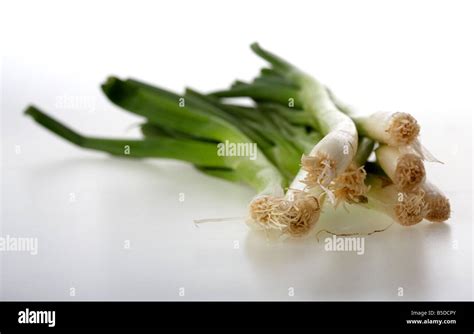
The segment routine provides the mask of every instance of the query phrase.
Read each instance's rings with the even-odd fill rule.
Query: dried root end
[[[399,160],[395,172],[395,182],[399,188],[403,191],[410,191],[414,189],[418,186],[424,181],[426,174],[425,168],[422,159],[418,156],[414,154],[408,153],[410,154],[404,154]]]
[[[445,196],[439,195],[437,196],[431,196],[425,200],[427,203],[427,213],[425,217],[428,220],[432,222],[443,222],[449,219],[451,213],[449,200]]]
[[[286,228],[283,232],[294,238],[302,237],[308,234],[319,219],[321,208],[317,198],[299,190],[295,195],[293,201],[287,201],[280,212],[277,213],[283,224],[286,224]]]
[[[270,196],[262,196],[254,199],[250,205],[250,218],[248,222],[250,226],[261,230],[276,229],[291,237],[297,238],[308,234],[311,229],[319,219],[320,211],[320,206],[317,198],[301,191],[295,193],[292,200]]]
[[[330,188],[333,192],[335,196],[337,205],[341,202],[346,202],[351,204],[356,203],[367,203],[367,193],[369,189],[365,183],[365,179],[367,174],[363,166],[358,168],[355,164],[351,164],[347,170],[336,178]]]
[[[278,229],[280,230],[285,227],[274,220],[273,213],[283,199],[275,196],[266,195],[264,196],[259,196],[253,199],[249,206],[249,219],[247,220],[247,224],[254,228],[262,230],[273,229]]]
[[[416,139],[420,131],[420,127],[415,118],[409,114],[405,113],[397,112],[392,115],[389,125],[386,131],[388,132],[394,146],[408,145]]]
[[[310,188],[322,185],[323,186],[328,186],[329,184],[335,176],[335,162],[330,159],[328,155],[319,153],[318,155],[314,156],[305,156],[304,154],[301,160],[302,169],[308,173],[303,181],[306,185]]]
[[[410,193],[401,193],[399,199],[398,203],[396,204],[394,209],[397,220],[398,223],[403,226],[409,226],[414,225],[422,221],[426,214],[427,210],[427,206],[424,199],[425,192],[419,188],[417,191]]]

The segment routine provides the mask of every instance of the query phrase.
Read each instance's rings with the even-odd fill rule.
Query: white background
[[[1,235],[39,238],[39,254],[1,253],[1,300],[235,300],[246,299],[295,300],[472,300],[472,138],[474,33],[473,4],[468,1],[202,1],[12,1],[1,4],[2,55],[1,96],[2,135],[2,190]],[[180,92],[187,85],[205,92],[227,86],[234,78],[250,79],[264,63],[247,48],[253,40],[283,56],[330,86],[338,95],[364,113],[382,110],[411,112],[422,124],[422,141],[445,165],[427,164],[428,177],[450,196],[453,216],[447,224],[422,223],[409,229],[394,225],[388,231],[365,238],[365,254],[324,252],[324,242],[315,239],[273,244],[250,232],[242,222],[193,225],[193,219],[244,216],[247,204],[254,194],[251,189],[201,175],[190,166],[174,161],[130,161],[81,150],[44,131],[21,113],[31,102],[85,133],[108,136],[137,136],[137,130],[128,128],[140,120],[112,106],[100,92],[99,85],[109,74],[139,78]],[[388,225],[386,217],[350,207],[351,214],[326,208],[319,226],[347,231],[368,231]],[[79,99],[93,107],[62,107],[57,104],[64,97]],[[131,249],[124,249],[124,241],[130,240]],[[180,192],[185,194],[185,202],[178,202]],[[294,297],[288,296],[289,289],[294,288]],[[77,200],[70,201],[71,192]]]

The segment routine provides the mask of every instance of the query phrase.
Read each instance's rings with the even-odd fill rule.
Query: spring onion
[[[369,200],[367,204],[368,208],[382,212],[390,217],[399,224],[403,226],[410,226],[420,223],[424,218],[427,212],[427,206],[424,199],[424,192],[421,188],[409,193],[402,192],[393,184],[387,184],[383,177],[372,174],[367,175],[367,182],[370,187],[368,194]]]
[[[314,146],[310,153],[302,158],[302,169],[297,177],[303,179],[305,184],[312,189],[320,185],[323,189],[328,186],[333,179],[345,171],[349,166],[357,150],[357,144],[358,138],[356,128],[353,121],[346,115],[339,111],[332,101],[324,86],[315,79],[274,54],[262,48],[255,43],[250,46],[255,53],[270,63],[275,74],[282,77],[298,88],[283,84],[267,84],[239,85],[228,91],[222,91],[212,94],[219,97],[251,96],[257,99],[271,100],[283,104],[293,100],[299,101],[303,109],[325,137]]]
[[[381,143],[397,147],[412,144],[417,138],[420,131],[420,127],[414,117],[407,113],[397,112],[393,113],[387,112],[377,112],[369,116],[361,116],[353,118],[357,125],[358,130],[361,135],[367,136]]]
[[[422,188],[425,194],[424,200],[427,205],[427,212],[424,218],[432,222],[443,222],[449,219],[451,213],[449,200],[435,185],[430,182],[426,181]]]
[[[349,167],[342,174],[335,178],[330,187],[330,189],[334,195],[335,198],[336,206],[340,203],[359,204],[368,202],[367,195],[369,189],[365,182],[366,176],[367,174],[364,168],[364,165],[372,152],[375,144],[375,142],[366,137],[361,137],[359,141],[357,153]]]
[[[385,145],[381,145],[376,151],[377,161],[389,178],[398,186],[401,191],[410,191],[421,185],[424,182],[426,173],[423,161],[418,155],[411,153],[402,153],[397,148]]]

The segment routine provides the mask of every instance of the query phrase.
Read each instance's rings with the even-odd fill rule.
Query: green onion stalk
[[[295,179],[294,187],[299,187],[299,181],[303,182],[312,194],[320,194],[321,190],[326,191],[331,181],[344,172],[349,167],[357,151],[358,137],[354,122],[346,115],[339,110],[332,101],[325,87],[315,79],[274,54],[261,48],[258,44],[254,43],[251,47],[254,52],[271,64],[272,68],[262,72],[263,78],[251,84],[238,83],[229,90],[216,92],[211,95],[218,97],[228,97],[249,96],[258,101],[270,101],[280,104],[302,108],[313,127],[318,129],[324,136],[301,161],[302,167]]]

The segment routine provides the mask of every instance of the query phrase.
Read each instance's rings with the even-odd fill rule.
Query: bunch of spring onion
[[[284,237],[300,237],[308,235],[318,221],[326,196],[332,204],[344,203],[365,205],[388,214],[402,225],[411,225],[425,218],[432,221],[445,221],[449,216],[449,203],[439,190],[425,180],[425,172],[422,160],[425,156],[417,139],[420,127],[410,115],[399,113],[379,113],[366,117],[355,116],[321,83],[282,59],[254,44],[252,49],[271,64],[271,68],[265,68],[252,83],[236,82],[230,89],[205,95],[189,88],[181,95],[132,79],[122,80],[111,76],[102,86],[102,90],[112,103],[144,118],[141,128],[143,139],[113,139],[89,137],[76,132],[33,106],[25,110],[36,122],[63,138],[80,147],[102,151],[118,156],[137,158],[169,158],[189,162],[203,173],[230,181],[247,183],[259,193],[250,201],[247,222],[253,228],[274,232]],[[256,160],[246,156],[223,156],[218,154],[218,143],[257,144]],[[229,103],[226,97],[250,97],[256,102],[252,107]],[[374,145],[378,145],[375,162],[366,162],[374,149]]]
[[[420,126],[412,115],[399,112],[377,112],[368,116],[359,116],[343,103],[328,89],[281,58],[263,49],[257,44],[252,44],[252,50],[270,63],[272,67],[261,69],[260,74],[250,84],[237,80],[229,89],[215,92],[210,95],[221,99],[236,97],[249,97],[255,101],[258,109],[283,116],[292,124],[303,125],[326,136],[301,160],[302,168],[306,173],[298,176],[307,186],[305,191],[312,192],[315,186],[325,190],[327,195],[336,200],[336,205],[341,202],[362,204],[387,214],[400,224],[406,226],[417,224],[424,219],[434,222],[446,221],[450,215],[449,201],[439,189],[427,180],[423,160],[437,161],[420,143],[419,138]],[[377,147],[375,151],[376,161],[367,163],[367,169],[364,166],[375,143]],[[361,136],[357,142],[357,135]],[[359,150],[356,149],[359,141]]]

